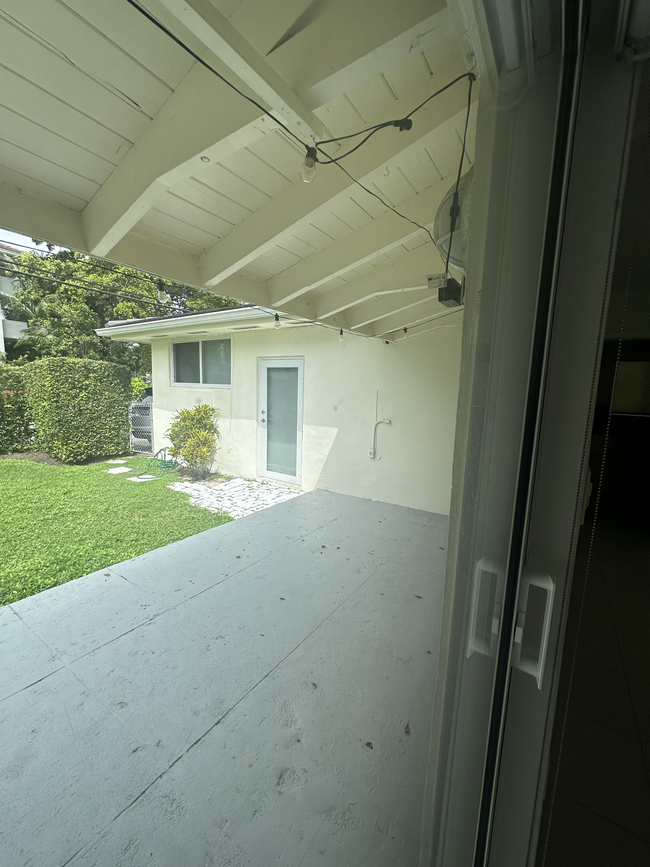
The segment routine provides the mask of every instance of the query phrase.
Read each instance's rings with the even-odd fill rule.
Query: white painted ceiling
[[[426,287],[426,275],[444,268],[426,232],[396,215],[334,166],[318,165],[315,180],[307,186],[298,177],[305,150],[283,129],[219,80],[125,0],[0,0],[0,226],[215,291],[367,334],[394,338],[408,325],[413,336],[434,326],[430,317],[447,312]],[[441,0],[203,0],[142,0],[141,5],[220,73],[283,119],[298,118],[292,127],[305,141],[309,124],[323,138],[345,135],[385,120],[402,117],[468,67],[453,26],[452,15]],[[438,206],[458,172],[467,100],[466,78],[416,113],[412,131],[383,130],[343,162],[349,174],[416,222],[431,227]],[[265,100],[246,70],[252,65],[274,94]],[[474,114],[472,110],[465,171],[473,161]],[[215,55],[212,35],[229,43]],[[331,156],[343,152],[344,143],[327,148]],[[239,58],[233,63],[228,52],[231,44]],[[202,15],[198,30],[190,13]]]

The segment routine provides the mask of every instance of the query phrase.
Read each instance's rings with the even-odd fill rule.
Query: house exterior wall
[[[441,329],[392,344],[347,334],[340,343],[336,331],[315,326],[232,333],[232,388],[187,388],[172,385],[170,339],[152,340],[154,448],[168,444],[165,435],[175,410],[205,402],[217,407],[222,438],[215,462],[220,471],[248,478],[259,477],[258,406],[258,360],[267,357],[303,357],[305,361],[302,488],[309,491],[318,488],[449,514],[452,458],[458,388],[461,327]],[[377,432],[377,459],[369,458],[378,401],[378,419],[391,419],[391,426],[379,425]]]
[[[12,320],[5,319],[3,314],[0,310],[0,352],[6,352],[6,340],[15,339],[19,339],[23,334],[26,328],[25,323]],[[0,274],[0,292],[7,294],[13,294],[15,290],[15,286],[14,279],[6,275]]]

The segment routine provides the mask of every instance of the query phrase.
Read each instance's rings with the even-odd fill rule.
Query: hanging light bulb
[[[340,329],[339,334],[339,342],[343,342],[344,337],[343,333],[343,329]]]
[[[276,313],[275,316],[275,322],[274,326],[277,330],[278,329],[282,326],[281,325],[280,319],[278,313]]]
[[[404,326],[403,331],[405,335],[407,334],[407,330],[408,330],[406,326],[405,328]]]
[[[316,168],[316,164],[318,160],[317,155],[317,151],[315,147],[308,146],[306,155],[304,160],[300,167],[299,172],[301,178],[305,183],[309,183],[314,179]]]

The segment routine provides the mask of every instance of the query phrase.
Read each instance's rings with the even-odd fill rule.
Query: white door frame
[[[301,485],[302,475],[303,414],[304,406],[304,357],[265,357],[259,359],[258,372],[259,391],[257,424],[259,433],[259,476],[296,485]],[[276,367],[280,368],[295,367],[298,372],[296,464],[296,476],[291,476],[267,470],[267,431],[265,417],[268,413],[267,400],[267,369]]]

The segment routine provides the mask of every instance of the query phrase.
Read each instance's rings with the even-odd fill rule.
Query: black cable
[[[459,307],[446,313],[437,314],[428,319],[418,322],[408,326],[409,331],[422,325],[427,324],[438,319],[444,318],[450,315],[457,313],[462,312],[462,308]],[[383,333],[386,334],[390,334],[402,331],[404,331],[404,327],[402,326]]]
[[[471,100],[473,84],[475,80],[475,76],[471,74],[469,80],[468,97],[468,101],[461,155],[456,183],[450,211],[450,231],[449,244],[445,266],[445,275],[449,274],[449,264],[451,253],[453,237],[456,225],[456,221],[460,212],[458,191],[461,178],[463,165],[466,149],[466,143],[471,106]]]
[[[453,81],[439,91],[432,95],[429,99],[433,98],[441,92],[463,78],[469,77],[468,100],[461,154],[452,207],[458,207],[458,191],[466,149],[466,143],[471,106],[472,89],[475,78],[474,73],[466,73]],[[349,154],[343,155],[336,159],[332,158],[317,145],[316,147],[328,158],[330,164],[334,164],[346,174],[351,180],[365,191],[376,198],[386,207],[408,222],[427,233],[431,242],[435,243],[434,237],[428,228],[411,219],[389,204],[379,195],[370,190],[350,174],[346,168],[338,161]],[[455,225],[455,216],[451,226],[449,247],[445,269],[445,274],[448,273],[449,260]],[[365,142],[378,129],[374,129],[361,144]],[[412,114],[429,101],[427,100],[411,113]]]
[[[82,283],[59,279],[45,273],[39,274],[20,270],[10,267],[3,266],[4,272],[36,279],[40,279],[75,288],[90,292],[94,292],[112,296],[124,300],[131,301],[145,305],[152,306],[166,310],[177,310],[173,306],[167,305],[161,303],[148,300],[141,297],[127,295],[103,289],[97,288],[95,284],[82,285]]]
[[[194,58],[198,62],[233,90],[256,107],[275,122],[304,147],[309,147],[306,143],[281,121],[254,99],[241,91],[232,83],[222,75],[213,67],[204,60],[163,24],[159,21],[145,9],[133,0],[127,0],[127,2]]]
[[[345,153],[335,158],[330,157],[326,160],[322,160],[317,158],[317,162],[322,165],[334,164],[352,154],[368,141],[373,135],[385,127],[381,126],[376,128],[369,132],[363,140]],[[316,144],[316,149],[325,156],[329,156],[321,149],[321,144],[320,142]]]
[[[194,289],[196,287],[190,287],[185,284],[176,283],[165,278],[157,278],[143,271],[134,268],[130,270],[136,271],[138,275],[138,279],[142,279],[147,281],[158,290],[162,281],[185,288],[190,288]],[[74,260],[77,262],[86,262],[92,267],[113,274],[118,278],[122,276],[113,268],[103,264],[103,260],[88,254],[81,253],[85,258],[82,260]],[[16,247],[23,248],[25,251],[33,253],[40,258],[52,258],[57,256],[57,251],[51,250],[43,250],[39,248],[12,241],[10,242],[1,242]],[[58,248],[66,252],[77,252],[64,247]],[[118,267],[123,267],[130,268],[127,265],[118,265]],[[12,254],[5,250],[10,255]],[[2,249],[0,246],[0,253]]]
[[[471,93],[471,87],[476,78],[475,73],[469,72],[459,76],[441,88],[430,96],[403,118],[393,120],[384,122],[348,135],[333,138],[316,142],[317,149],[320,149],[320,145],[334,143],[356,137],[365,133],[370,133],[361,145],[372,135],[381,129],[392,127],[398,128],[402,131],[412,129],[412,123],[409,123],[411,117],[422,108],[430,101],[466,77],[470,80],[470,95]],[[357,150],[360,145],[337,158],[330,158],[328,163],[322,164],[329,164],[345,157]]]
[[[380,123],[351,134],[324,140],[320,140],[316,145],[329,144],[350,139],[371,131],[375,131],[392,126],[400,128],[401,132],[406,119],[397,119]],[[413,124],[405,126],[406,129],[410,129]]]
[[[96,268],[109,274],[114,274],[116,278],[120,279],[123,275],[119,274],[115,269],[103,264],[103,260],[86,253],[81,253],[84,259],[75,259],[74,262],[87,262],[92,268]],[[27,244],[20,244],[16,241],[8,241],[4,242],[14,247],[22,247],[27,253],[32,253],[40,259],[52,259],[58,255],[57,250],[42,250],[37,247],[31,247]],[[155,286],[156,290],[160,289],[160,283],[165,281],[173,285],[180,286],[185,289],[194,289],[195,287],[186,285],[185,283],[176,283],[172,280],[168,280],[162,277],[153,277],[145,271],[140,271],[136,268],[132,268],[131,271],[136,271],[138,275],[138,279],[145,280]],[[65,252],[76,252],[66,247],[60,247]],[[118,265],[119,268],[128,268],[128,265]],[[83,280],[85,278],[80,277],[75,279]],[[56,261],[65,261],[61,259]],[[2,249],[0,246],[0,253]]]
[[[342,171],[356,184],[366,192],[377,199],[387,208],[395,213],[400,217],[424,231],[428,234],[431,241],[435,244],[433,236],[428,228],[409,218],[394,207],[388,204],[383,198],[366,187],[358,180],[352,176],[344,166],[336,161],[332,162]]]
[[[471,87],[476,78],[475,73],[469,72],[461,75],[440,89],[430,96],[414,109],[406,116],[406,120],[409,118],[427,104],[431,100],[445,91],[464,78],[469,78],[470,84],[470,95],[471,93]]]

